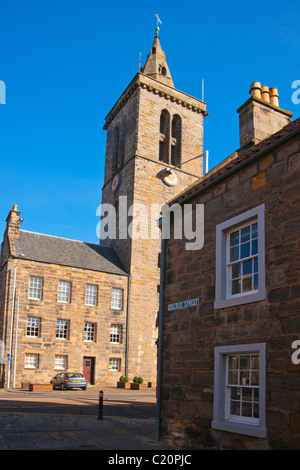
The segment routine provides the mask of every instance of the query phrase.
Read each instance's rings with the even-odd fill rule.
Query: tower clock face
[[[114,177],[111,184],[111,190],[114,195],[118,190],[121,183],[121,174],[119,173],[114,176]]]
[[[171,174],[163,179],[163,182],[168,186],[173,187],[177,186],[179,181],[178,176],[174,170],[171,170]]]

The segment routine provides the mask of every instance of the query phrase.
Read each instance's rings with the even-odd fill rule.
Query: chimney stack
[[[274,87],[262,86],[260,82],[257,81],[250,84],[250,97],[237,111],[239,114],[240,140],[240,147],[254,145],[278,131],[291,122],[292,113],[279,107],[279,100],[278,89]]]

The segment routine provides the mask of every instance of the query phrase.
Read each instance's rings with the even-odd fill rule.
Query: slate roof
[[[20,230],[19,239],[14,239],[17,255],[25,259],[34,261],[73,267],[108,273],[123,275],[128,275],[128,274],[117,253],[113,248],[100,246],[100,245],[78,241],[32,232]]]
[[[208,173],[204,175],[198,180],[172,199],[168,204],[171,205],[175,203],[179,203],[187,197],[191,195],[199,189],[203,188],[214,181],[217,182],[219,177],[226,174],[228,172],[233,168],[238,166],[241,162],[245,162],[252,156],[258,152],[265,149],[270,145],[274,143],[284,136],[288,136],[292,131],[296,131],[297,128],[300,133],[300,117],[285,126],[280,130],[262,141],[246,150],[242,148],[233,153],[232,155],[226,159],[219,165],[218,165]]]

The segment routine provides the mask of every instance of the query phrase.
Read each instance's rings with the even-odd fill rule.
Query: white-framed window
[[[25,353],[25,361],[24,368],[33,369],[37,369],[39,365],[39,354],[27,353]]]
[[[65,355],[55,355],[54,362],[54,369],[57,370],[66,370],[67,368],[68,361],[68,357]]]
[[[94,342],[95,340],[96,325],[94,323],[86,322],[85,321],[84,328],[84,341],[90,342]]]
[[[259,437],[266,437],[265,408],[265,388],[266,372],[265,343],[254,343],[256,344],[221,346],[215,348],[215,370],[214,393],[214,418],[211,426],[216,429]]]
[[[91,285],[86,285],[85,301],[85,305],[90,306],[95,306],[97,301],[97,286]]]
[[[214,308],[218,309],[262,300],[266,297],[265,284],[265,241],[264,218],[264,204],[254,208],[228,220],[216,226],[216,291]]]
[[[123,293],[122,289],[120,289],[112,288],[111,309],[120,310],[122,309],[122,299]]]
[[[112,371],[120,371],[121,367],[121,359],[119,358],[109,358],[109,370]]]
[[[121,326],[119,325],[111,325],[110,332],[110,343],[119,344],[121,341]]]
[[[29,281],[29,285],[28,298],[32,300],[41,300],[42,296],[42,279],[40,278],[30,277]]]
[[[70,301],[70,283],[68,282],[63,281],[59,281],[58,286],[58,302],[67,303],[71,302]]]
[[[28,337],[39,337],[40,335],[40,318],[30,317],[27,318],[26,335]]]
[[[69,333],[69,321],[67,320],[57,320],[56,327],[56,338],[59,339],[68,339]]]

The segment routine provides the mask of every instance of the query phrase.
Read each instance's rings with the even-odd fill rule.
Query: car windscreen
[[[80,373],[69,373],[68,372],[67,377],[72,378],[78,377],[82,377],[84,376]]]

